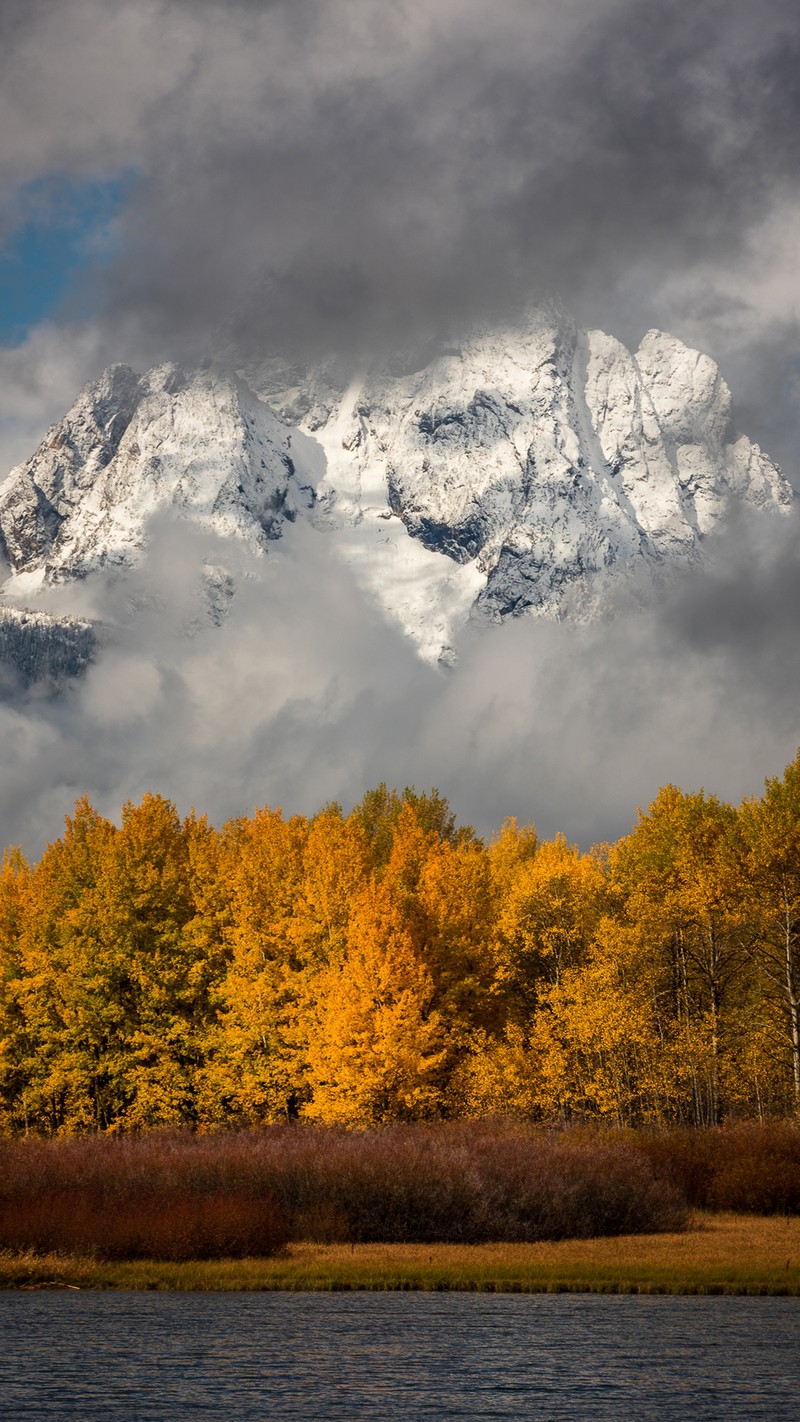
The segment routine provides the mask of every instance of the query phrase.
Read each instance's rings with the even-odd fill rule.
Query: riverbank
[[[415,1290],[444,1291],[800,1295],[800,1218],[697,1213],[688,1232],[528,1244],[442,1245],[344,1245],[292,1244],[277,1258],[170,1263],[147,1261],[110,1263],[60,1256],[0,1255],[0,1289],[118,1289],[187,1291],[334,1290]]]

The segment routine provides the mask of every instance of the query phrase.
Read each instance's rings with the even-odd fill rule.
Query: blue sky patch
[[[118,244],[114,223],[130,192],[133,176],[127,174],[102,181],[82,182],[55,174],[24,187],[17,195],[14,206],[16,219],[9,239],[0,251],[0,342],[13,345],[24,339],[28,330],[43,319],[72,320],[90,317],[99,300],[99,284],[92,281],[115,256]]]

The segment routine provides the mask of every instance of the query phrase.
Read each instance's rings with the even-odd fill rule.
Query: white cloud
[[[460,817],[491,833],[509,813],[585,843],[622,833],[663,782],[671,781],[734,798],[759,791],[764,775],[779,773],[796,750],[800,671],[794,615],[775,616],[776,607],[795,608],[800,590],[796,527],[766,522],[727,536],[708,576],[688,572],[655,607],[621,610],[616,620],[580,627],[525,620],[473,634],[454,672],[432,668],[363,601],[348,572],[314,530],[296,528],[263,559],[251,558],[176,522],[159,529],[146,564],[130,579],[75,588],[75,606],[86,612],[90,596],[116,634],[90,674],[59,698],[0,710],[0,793],[5,841],[22,839],[33,852],[57,833],[77,794],[87,792],[100,810],[116,817],[124,800],[155,789],[220,821],[265,802],[309,814],[334,797],[348,806],[379,781],[440,787]],[[222,626],[192,623],[190,600],[205,561],[226,562],[238,584],[228,619]]]
[[[50,424],[61,418],[72,403],[79,389],[102,365],[99,333],[91,327],[61,327],[45,323],[33,328],[22,343],[13,347],[0,347],[0,481],[15,464],[28,458],[36,447]]]

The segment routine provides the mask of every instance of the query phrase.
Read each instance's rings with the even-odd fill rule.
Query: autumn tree
[[[173,804],[161,796],[145,795],[140,805],[126,804],[120,829],[108,846],[99,885],[103,899],[98,925],[103,962],[106,966],[109,997],[117,1006],[117,1123],[128,1128],[196,1120],[196,1075],[202,1063],[213,1010],[212,998],[223,966],[220,945],[208,931],[208,900],[215,863],[215,834],[204,820],[192,816],[182,823]]]
[[[29,1123],[23,1062],[32,1056],[20,1002],[23,970],[20,941],[28,909],[31,874],[28,864],[18,847],[5,852],[0,870],[0,1130],[27,1129]]]
[[[684,1025],[679,1032],[665,1033],[658,1012],[658,968],[638,929],[610,915],[601,920],[584,962],[564,970],[558,981],[543,992],[529,1035],[530,1058],[535,1070],[534,1103],[541,1116],[567,1119],[586,1116],[609,1120],[618,1125],[665,1124],[681,1113],[688,1089],[689,1066],[704,1049],[702,1028],[692,1041]]]
[[[454,1057],[467,1048],[470,1032],[497,1025],[499,1009],[491,944],[495,902],[488,862],[483,843],[470,831],[459,835],[442,834],[437,827],[429,828],[424,807],[408,801],[401,808],[394,830],[391,852],[380,881],[408,933],[416,955],[430,975],[434,986],[434,1005],[445,1021]]]
[[[54,1132],[139,1129],[178,1123],[260,1122],[299,1115],[352,1126],[449,1114],[509,1112],[547,1119],[598,1118],[620,1123],[718,1122],[727,1114],[765,1116],[800,1105],[800,753],[782,777],[767,781],[764,796],[734,809],[714,797],[666,786],[619,845],[583,853],[560,836],[541,842],[534,828],[508,821],[488,849],[439,793],[376,787],[347,815],[331,804],[309,820],[265,808],[216,830],[194,812],[182,821],[174,805],[156,794],[124,807],[118,828],[83,799],[35,866],[10,850],[0,870],[0,1129]]]
[[[521,853],[514,863],[507,864],[507,852],[499,865],[498,848],[505,848],[503,838],[492,853],[492,868],[495,875],[502,867],[502,889],[495,928],[495,949],[499,971],[508,995],[511,1019],[522,1024],[530,1018],[543,992],[559,983],[564,972],[584,961],[606,903],[607,881],[603,865],[596,854],[583,854],[560,834],[551,841],[536,843],[534,852]]]
[[[732,1011],[747,976],[751,930],[746,911],[747,887],[743,869],[736,810],[703,792],[689,795],[667,785],[640,819],[631,834],[616,847],[612,860],[615,883],[623,899],[621,918],[635,929],[658,961],[654,980],[664,1036],[671,1037],[672,1019],[683,1024],[687,1043],[707,1039],[708,1050],[695,1066],[692,1113],[698,1124],[718,1124],[724,1111],[723,1072],[731,1069],[737,1048]]]
[[[391,857],[398,823],[404,814],[409,814],[421,831],[441,842],[458,843],[475,837],[469,826],[459,827],[447,800],[435,788],[428,792],[418,793],[414,787],[405,787],[401,793],[382,784],[367,792],[353,811],[352,817],[363,829],[373,868],[380,873]]]
[[[19,942],[21,972],[17,999],[24,1023],[24,1053],[18,1067],[25,1085],[26,1116],[41,1131],[107,1127],[114,1117],[109,1052],[116,1040],[121,1012],[103,949],[100,922],[106,906],[102,883],[104,863],[117,830],[83,799],[76,803],[74,815],[66,818],[64,836],[49,845],[32,873]]]
[[[774,1009],[769,1019],[777,1028],[777,1034],[789,1057],[794,1111],[800,1114],[800,751],[781,777],[767,780],[761,801],[745,801],[740,812],[745,842],[755,933],[753,941],[757,969],[766,984],[768,998]]]
[[[436,1112],[441,1104],[441,1072],[445,1057],[445,1034],[441,1015],[435,1008],[435,986],[430,973],[419,959],[397,904],[383,885],[370,884],[359,895],[350,926],[347,956],[322,972],[318,978],[307,1049],[311,1095],[309,1114],[323,1122],[357,1126],[423,1117]]]
[[[345,819],[338,808],[328,808],[310,821],[302,855],[302,870],[293,911],[291,934],[296,947],[298,961],[303,963],[311,977],[316,968],[340,962],[346,950],[349,925],[355,900],[370,877],[370,850],[360,817],[354,814]]]
[[[250,818],[232,822],[223,830],[220,869],[225,881],[227,966],[218,991],[218,1021],[208,1040],[209,1059],[202,1076],[201,1112],[204,1119],[258,1121],[285,1117],[305,1092],[299,1016],[307,992],[308,960],[297,936],[295,918],[304,880],[304,853],[308,838],[308,823],[302,816],[284,820],[280,811],[264,807]]]

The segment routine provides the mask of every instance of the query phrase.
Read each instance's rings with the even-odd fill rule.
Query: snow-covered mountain
[[[242,542],[260,555],[299,517],[309,522],[349,564],[366,595],[411,636],[425,657],[449,659],[466,621],[527,615],[587,616],[620,581],[701,558],[704,538],[736,504],[764,510],[788,510],[793,494],[779,469],[757,446],[732,431],[730,394],[713,361],[659,331],[648,331],[635,355],[601,331],[581,332],[553,313],[537,312],[511,328],[473,331],[467,339],[361,372],[343,371],[333,363],[302,371],[266,361],[247,370],[248,383],[210,368],[187,373],[167,364],[139,377],[126,366],[114,366],[88,387],[27,463],[12,471],[0,489],[0,541],[11,571],[2,591],[7,604],[32,603],[38,591],[136,563],[146,549],[152,517],[167,510],[209,532]],[[228,575],[215,556],[213,577],[224,592]]]

